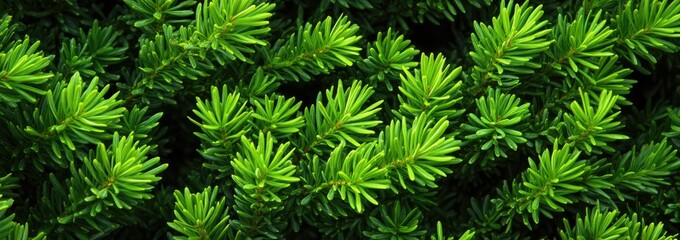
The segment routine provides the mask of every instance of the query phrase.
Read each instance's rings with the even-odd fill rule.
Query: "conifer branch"
[[[315,24],[307,23],[304,28],[300,28],[296,34],[292,34],[287,41],[280,41],[275,44],[269,54],[265,55],[265,64],[262,68],[265,72],[283,80],[292,81],[310,81],[311,75],[328,74],[330,70],[340,67],[352,66],[354,62],[358,59],[361,48],[356,46],[361,38],[361,36],[356,35],[359,29],[357,25],[350,22],[346,16],[342,16],[335,20],[329,17]]]
[[[552,30],[545,28],[549,21],[545,20],[541,21],[543,15],[542,6],[534,8],[526,2],[521,5],[517,4],[513,6],[513,0],[506,5],[503,0],[499,16],[494,18],[491,25],[474,22],[475,33],[471,35],[474,51],[469,53],[475,65],[471,74],[475,86],[481,86],[481,90],[493,82],[504,88],[511,88],[518,85],[520,76],[534,73],[533,69],[540,67],[540,65],[530,60],[547,50],[552,41],[545,38]]]

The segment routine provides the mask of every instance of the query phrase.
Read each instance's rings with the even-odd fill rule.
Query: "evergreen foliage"
[[[0,0],[0,239],[539,239],[677,239],[680,232],[680,74],[680,0],[581,0],[555,1],[531,0],[126,0],[122,1],[64,0]]]

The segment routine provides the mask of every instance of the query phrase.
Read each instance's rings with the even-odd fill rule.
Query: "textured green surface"
[[[680,0],[586,0],[509,2],[494,0],[128,0],[118,1],[70,0],[0,0],[0,239],[572,239],[675,239],[680,231],[680,157],[680,84]]]

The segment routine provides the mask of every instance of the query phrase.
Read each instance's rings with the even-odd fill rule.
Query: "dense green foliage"
[[[446,0],[133,0],[113,1],[77,0],[0,0],[0,239],[540,239],[676,239],[680,231],[680,95],[680,0],[568,0],[564,1]]]

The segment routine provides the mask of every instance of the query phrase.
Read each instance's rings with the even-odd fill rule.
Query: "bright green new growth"
[[[482,0],[323,0],[316,2],[272,0],[126,0],[118,2],[55,0],[54,13],[29,0],[14,7],[0,4],[0,239],[284,239],[537,239],[675,239],[680,231],[680,188],[679,179],[680,116],[675,55],[680,49],[680,1],[660,0],[525,2]],[[415,35],[439,36],[422,23],[438,24],[446,47]],[[45,26],[57,29],[59,36],[41,36]],[[53,26],[37,17],[59,20]]]
[[[572,114],[566,113],[564,116],[568,138],[565,140],[567,144],[575,146],[589,154],[593,152],[600,153],[600,149],[610,152],[615,150],[606,144],[611,141],[628,139],[626,135],[611,133],[620,128],[620,122],[614,120],[619,113],[618,111],[612,114],[609,113],[616,103],[617,97],[612,95],[610,91],[602,90],[596,105],[598,109],[593,108],[594,103],[591,104],[589,96],[584,94],[579,88],[581,99],[581,104],[575,101],[570,106]]]
[[[471,133],[464,137],[470,141],[478,141],[481,145],[480,151],[470,158],[470,162],[474,162],[486,151],[490,151],[493,146],[492,154],[485,158],[493,160],[500,157],[504,158],[508,157],[505,148],[516,151],[519,144],[527,143],[527,139],[523,137],[523,128],[520,123],[530,116],[529,108],[530,104],[527,103],[520,105],[520,100],[514,95],[508,95],[501,93],[500,89],[493,90],[489,89],[486,97],[483,96],[476,100],[476,104],[479,111],[479,116],[471,112],[468,116],[469,124],[465,123],[461,125],[461,129]]]
[[[446,118],[450,120],[455,119],[463,113],[463,110],[455,109],[455,105],[462,100],[460,89],[462,85],[462,81],[456,81],[462,70],[461,66],[451,70],[451,66],[445,63],[446,59],[440,54],[435,57],[431,54],[429,57],[423,53],[421,60],[419,69],[415,69],[414,74],[404,68],[404,74],[400,76],[401,80],[400,93],[398,97],[400,104],[399,111],[392,111],[398,117],[406,116],[410,119],[424,113],[429,117],[433,119]]]
[[[329,188],[327,196],[327,200],[333,200],[335,194],[339,194],[340,198],[348,203],[350,207],[360,213],[364,211],[363,202],[367,201],[374,205],[378,205],[375,190],[386,189],[390,188],[390,181],[386,178],[387,169],[377,167],[377,161],[384,155],[377,153],[375,144],[367,144],[355,150],[350,151],[346,156],[342,155],[345,146],[341,143],[331,154],[323,172],[327,178],[322,179],[326,182],[312,191],[318,191],[324,188]],[[365,158],[369,156],[374,156],[370,158]]]
[[[637,214],[633,213],[630,217],[624,214],[622,216],[619,211],[615,210],[607,212],[601,212],[595,208],[590,211],[586,210],[584,218],[577,214],[577,222],[573,228],[565,218],[564,223],[566,231],[560,231],[560,235],[561,239],[616,239],[665,240],[677,239],[673,236],[668,236],[663,229],[664,225],[655,223],[645,224],[644,220],[640,221]]]
[[[678,51],[678,45],[668,40],[680,37],[680,2],[674,1],[663,0],[661,1],[629,1],[621,8],[613,22],[614,27],[618,30],[616,35],[618,48],[617,52],[635,65],[641,64],[640,58],[653,63],[657,63],[656,57],[649,50],[656,49],[670,53]]]
[[[280,203],[285,200],[287,196],[278,193],[290,187],[294,183],[300,181],[296,175],[296,166],[292,164],[291,157],[295,149],[288,149],[290,143],[281,144],[274,150],[274,139],[269,133],[265,136],[261,131],[258,136],[257,146],[243,135],[240,141],[241,151],[236,154],[236,158],[231,161],[234,172],[232,178],[237,187],[235,191],[235,202],[234,209],[240,218],[232,223],[238,231],[253,238],[262,235],[272,238],[279,238],[275,235],[284,230],[287,224],[285,217],[281,212],[285,210]]]
[[[34,142],[33,146],[44,150],[33,150],[40,154],[47,152],[53,162],[32,162],[41,169],[43,164],[56,165],[66,167],[75,157],[82,158],[85,153],[82,147],[87,144],[96,144],[111,138],[109,131],[120,128],[119,122],[125,109],[120,106],[122,101],[116,99],[117,92],[107,99],[106,95],[109,85],[99,90],[98,81],[96,77],[86,86],[77,71],[67,82],[63,81],[58,82],[54,88],[55,92],[49,89],[39,108],[35,108],[32,112],[32,117],[37,121],[28,123],[24,130],[27,135],[43,140]]]
[[[289,98],[287,99],[283,96],[270,97],[266,95],[264,99],[252,99],[250,104],[254,105],[253,120],[256,123],[254,127],[260,131],[265,132],[271,132],[276,139],[284,138],[296,133],[304,126],[304,122],[302,116],[295,116],[297,113],[302,103],[300,102],[295,103],[295,98]]]
[[[115,133],[111,141],[111,145],[107,148],[102,142],[97,145],[96,150],[92,150],[82,159],[82,163],[71,162],[68,169],[71,174],[70,178],[60,182],[54,174],[50,174],[39,200],[40,204],[36,210],[41,224],[40,232],[54,232],[51,234],[71,234],[84,236],[89,232],[96,231],[102,233],[113,231],[117,225],[130,215],[132,209],[138,207],[145,201],[153,197],[150,192],[161,178],[157,176],[168,167],[168,163],[160,164],[160,157],[146,157],[152,147],[141,145],[132,136],[122,137]],[[54,228],[59,225],[63,227]]]
[[[525,206],[520,206],[519,209],[526,208],[531,215],[535,223],[538,223],[538,216],[539,212],[544,213],[547,217],[552,218],[551,212],[560,212],[565,210],[560,205],[572,204],[576,200],[569,196],[585,189],[577,184],[585,172],[585,161],[579,160],[580,151],[571,152],[568,146],[558,150],[556,144],[551,155],[546,149],[539,157],[539,166],[531,159],[529,159],[529,167],[525,175],[523,175],[524,185],[525,189],[519,189],[518,193],[523,197],[522,204],[528,204]]]
[[[267,73],[285,81],[310,81],[311,75],[326,74],[337,67],[341,67],[352,66],[359,56],[360,47],[355,46],[362,37],[354,35],[359,31],[358,26],[350,22],[346,16],[343,16],[334,21],[330,16],[315,25],[308,23],[303,27],[300,27],[296,34],[292,34],[287,41],[281,40],[275,43],[269,51],[274,53],[265,55],[265,64],[263,68]]]
[[[251,117],[252,111],[246,108],[246,103],[240,104],[240,96],[238,92],[229,92],[225,84],[220,92],[217,87],[211,87],[211,100],[203,101],[198,97],[196,107],[193,111],[201,121],[200,123],[189,116],[189,120],[200,127],[202,131],[193,133],[202,140],[202,148],[201,152],[202,156],[211,161],[222,162],[221,170],[228,164],[224,164],[228,159],[235,148],[234,145],[239,141],[241,136],[245,135],[250,129],[248,122]]]
[[[50,63],[50,57],[44,57],[42,52],[37,51],[40,42],[30,43],[30,39],[27,38],[22,41],[16,41],[6,47],[0,55],[0,83],[2,84],[0,90],[0,98],[3,102],[16,103],[23,99],[32,102],[36,102],[36,95],[44,95],[45,91],[40,88],[40,85],[48,81],[48,79],[55,76],[51,73],[42,72]],[[3,19],[3,23],[8,22],[11,18],[7,17]]]
[[[164,24],[147,38],[141,38],[139,56],[137,63],[139,70],[143,72],[141,78],[133,83],[123,87],[129,91],[126,101],[139,97],[146,102],[150,101],[147,96],[142,96],[146,90],[161,94],[150,97],[172,103],[176,91],[183,88],[182,84],[184,79],[196,80],[200,77],[207,77],[215,68],[215,64],[223,65],[235,60],[251,62],[244,54],[254,53],[254,46],[267,45],[259,37],[269,32],[270,28],[266,26],[275,5],[266,3],[252,5],[254,1],[233,1],[219,0],[197,5],[195,16],[195,20],[188,25],[180,25],[177,29],[171,25]],[[127,4],[133,4],[133,10],[135,5],[132,1],[126,1]]]
[[[385,155],[381,163],[382,166],[386,166],[391,169],[390,174],[393,184],[409,191],[413,192],[416,188],[425,186],[433,188],[437,187],[435,180],[439,177],[444,177],[452,172],[448,167],[453,164],[459,163],[463,160],[461,160],[449,155],[459,149],[460,141],[456,140],[452,137],[444,135],[449,123],[443,118],[437,121],[429,120],[424,114],[415,118],[412,124],[408,124],[404,118],[400,121],[392,121],[380,135],[379,143],[385,150]]]
[[[535,8],[530,6],[528,1],[521,5],[517,4],[513,6],[512,0],[506,5],[503,0],[499,16],[492,20],[492,25],[474,22],[475,32],[471,36],[474,51],[470,52],[470,56],[475,64],[472,75],[475,85],[488,86],[492,81],[502,88],[510,88],[518,86],[520,77],[533,73],[535,69],[541,65],[531,61],[535,57],[547,50],[552,41],[544,37],[552,31],[544,28],[548,24],[547,20],[540,21],[543,14],[541,6]]]
[[[408,69],[418,66],[417,62],[413,61],[414,57],[420,52],[412,46],[410,40],[405,39],[403,35],[399,35],[390,28],[387,33],[379,32],[374,43],[369,43],[367,47],[367,56],[365,60],[358,63],[359,68],[363,71],[371,74],[368,80],[384,83],[387,90],[391,91],[394,89],[393,85],[404,69]]]
[[[176,202],[174,213],[176,219],[167,225],[183,235],[181,236],[173,236],[174,239],[193,239],[197,238],[202,239],[206,238],[215,239],[224,239],[228,236],[229,224],[229,217],[224,196],[218,200],[219,192],[217,187],[213,188],[209,187],[200,193],[191,193],[186,187],[182,193],[178,189],[174,193],[174,197]]]
[[[346,142],[355,147],[359,147],[360,143],[375,139],[375,137],[370,137],[376,132],[370,129],[381,123],[375,115],[380,109],[381,100],[370,104],[367,102],[374,91],[371,87],[363,85],[358,81],[354,81],[350,87],[346,89],[343,86],[342,82],[338,82],[337,88],[333,87],[326,91],[326,104],[322,102],[323,98],[320,92],[318,96],[316,104],[304,110],[303,117],[306,125],[301,134],[297,148],[305,153],[312,151],[317,154],[328,153],[341,142]]]

